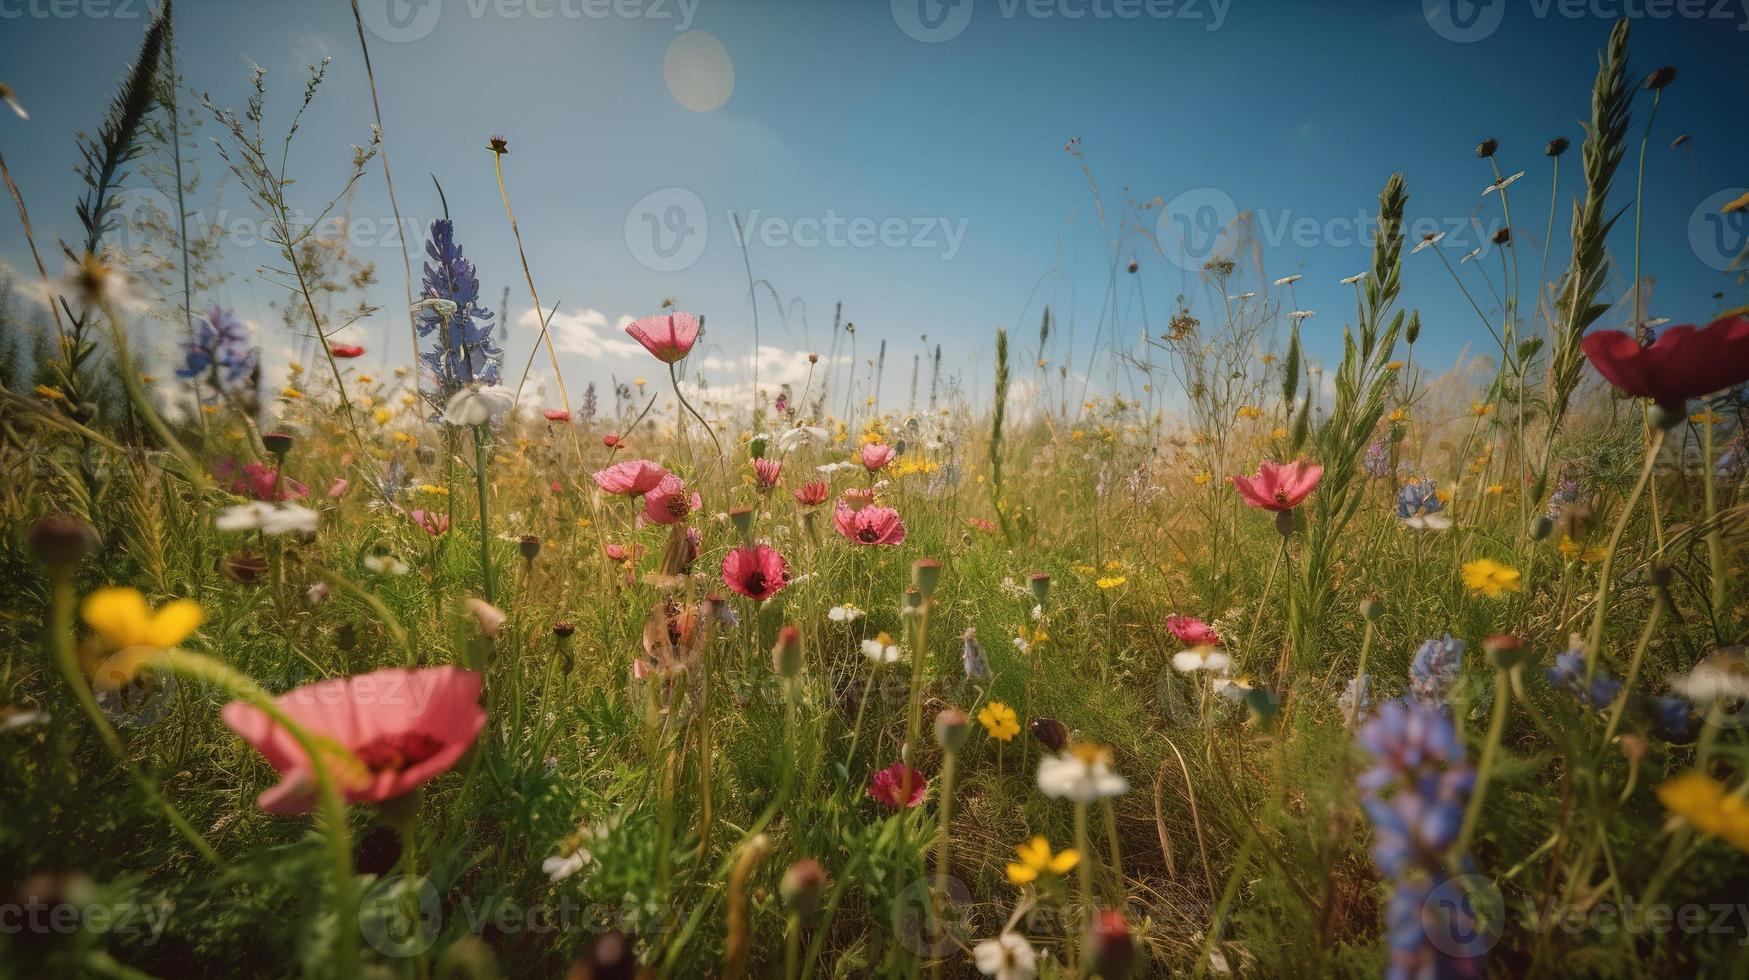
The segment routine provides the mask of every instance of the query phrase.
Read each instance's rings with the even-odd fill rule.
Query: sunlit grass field
[[[282,389],[267,389],[247,330],[183,278],[199,251],[127,252],[107,239],[127,171],[166,131],[160,19],[87,147],[84,229],[51,315],[11,318],[0,364],[0,510],[5,528],[0,698],[0,974],[20,976],[618,977],[1743,976],[1749,969],[1749,785],[1743,729],[1749,540],[1749,318],[1724,310],[1685,328],[1619,309],[1625,261],[1602,246],[1613,222],[1637,219],[1634,163],[1671,75],[1629,68],[1626,24],[1605,39],[1582,145],[1477,149],[1488,207],[1507,206],[1512,183],[1563,176],[1575,200],[1548,283],[1498,239],[1529,279],[1481,319],[1496,346],[1454,365],[1419,358],[1422,313],[1398,302],[1404,275],[1475,275],[1403,233],[1413,173],[1383,184],[1369,268],[1351,279],[1354,314],[1298,310],[1291,276],[1242,294],[1235,256],[1216,255],[1199,272],[1212,304],[1182,306],[1125,360],[1129,393],[1092,392],[1065,364],[1050,312],[994,335],[993,397],[974,400],[939,357],[922,361],[904,403],[884,403],[841,322],[802,384],[721,398],[690,370],[712,312],[657,308],[626,331],[648,354],[642,376],[608,391],[523,386],[552,343],[502,352],[472,262],[525,271],[517,255],[463,256],[464,228],[432,223],[407,318],[422,360],[383,369],[331,335],[363,316],[346,252],[292,217],[275,133],[261,130],[262,82],[241,110],[205,106],[239,185],[275,234],[293,322],[313,341]],[[171,386],[148,374],[130,317],[143,281],[170,282],[156,302],[177,322]],[[1341,331],[1341,361],[1317,364],[1301,345],[1311,329]],[[374,144],[353,160],[353,180],[373,171]],[[329,98],[316,69],[301,104]],[[1633,333],[1592,329],[1608,311]]]

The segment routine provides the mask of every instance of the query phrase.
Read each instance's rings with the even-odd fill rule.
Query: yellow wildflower
[[[1520,591],[1522,587],[1520,572],[1490,559],[1479,559],[1464,564],[1461,569],[1464,585],[1473,592],[1486,597],[1494,598],[1508,591]]]
[[[1047,839],[1041,835],[1015,847],[1020,862],[1007,864],[1007,876],[1013,884],[1023,884],[1036,881],[1044,872],[1054,876],[1065,874],[1078,866],[1080,854],[1072,847],[1053,854]]]
[[[1127,580],[1126,576],[1118,575],[1117,576],[1103,577],[1096,581],[1096,585],[1103,590],[1108,590],[1119,587],[1125,584]]]
[[[1738,849],[1749,852],[1749,802],[1738,796],[1726,792],[1723,786],[1705,774],[1690,770],[1659,785],[1656,791],[1660,801],[1672,814],[1684,820],[1698,830],[1719,837]]]
[[[195,631],[204,619],[204,613],[197,602],[187,599],[174,600],[153,611],[143,593],[129,587],[103,587],[87,595],[80,605],[80,616],[96,635],[96,649],[87,651],[88,661],[97,667],[92,672],[101,687],[117,688],[129,682],[147,656],[179,644]]]
[[[991,738],[1004,742],[1012,740],[1020,731],[1016,713],[1012,708],[1000,701],[990,701],[976,716]]]

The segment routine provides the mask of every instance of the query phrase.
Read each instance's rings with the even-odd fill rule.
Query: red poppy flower
[[[764,543],[748,547],[740,547],[729,551],[722,562],[722,574],[725,584],[736,593],[760,601],[770,598],[788,584],[789,574],[787,562],[775,549]]]
[[[1248,506],[1278,512],[1291,511],[1306,499],[1319,484],[1324,467],[1301,460],[1286,464],[1265,461],[1260,464],[1259,476],[1253,477],[1231,476],[1233,484]]]
[[[276,699],[277,707],[312,736],[339,744],[359,765],[345,765],[336,773],[347,802],[381,802],[404,795],[454,766],[473,744],[488,719],[479,704],[480,674],[451,665],[416,669],[391,668],[361,675],[320,681],[294,689]],[[258,805],[269,813],[290,814],[308,812],[317,804],[316,783],[307,753],[295,739],[261,709],[241,701],[232,701],[220,712],[225,723],[260,753],[281,774],[281,781],[260,795]],[[332,773],[338,760],[326,760]]]
[[[363,346],[339,344],[333,344],[328,348],[334,358],[348,359],[355,358],[363,355],[366,350]]]
[[[834,513],[834,523],[840,534],[853,543],[864,545],[896,545],[904,542],[906,530],[896,510],[884,506],[870,505],[857,510],[841,504]]]
[[[697,341],[702,325],[697,317],[689,313],[678,312],[642,318],[627,326],[624,330],[663,363],[674,364],[686,356]]]
[[[596,472],[593,477],[600,488],[608,493],[632,496],[643,495],[656,489],[669,474],[664,468],[652,461],[640,459],[624,461]]]
[[[701,496],[695,492],[689,492],[681,478],[666,473],[655,488],[644,495],[644,519],[652,523],[666,525],[677,523],[702,505]]]
[[[816,480],[805,483],[793,492],[794,499],[803,507],[813,507],[824,503],[830,494],[830,486],[825,480]]]
[[[1597,371],[1613,385],[1629,395],[1648,398],[1660,405],[1680,411],[1685,401],[1749,381],[1749,318],[1734,316],[1717,320],[1702,329],[1686,324],[1665,329],[1650,346],[1642,347],[1633,335],[1620,331],[1595,331],[1583,337],[1582,348]]]
[[[867,790],[868,795],[894,810],[915,807],[923,800],[927,782],[920,772],[901,763],[896,763],[891,766],[874,774]],[[909,795],[905,796],[905,785],[909,783]]]

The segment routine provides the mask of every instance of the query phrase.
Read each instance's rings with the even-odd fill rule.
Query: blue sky
[[[616,329],[619,318],[654,312],[665,297],[706,316],[711,346],[697,368],[718,387],[743,383],[752,338],[747,283],[728,212],[754,219],[751,266],[788,304],[787,325],[763,293],[761,379],[802,380],[805,350],[827,350],[834,302],[856,323],[859,357],[888,340],[885,402],[901,408],[920,335],[945,344],[944,364],[986,397],[994,328],[1014,327],[1029,360],[1041,302],[1050,302],[1082,372],[1097,329],[1108,339],[1115,326],[1103,303],[1111,256],[1087,179],[1063,144],[1075,136],[1113,223],[1129,201],[1170,201],[1191,219],[1192,263],[1155,255],[1143,236],[1126,235],[1121,256],[1141,261],[1137,277],[1119,276],[1115,328],[1127,341],[1141,330],[1139,291],[1157,336],[1181,291],[1207,320],[1209,298],[1181,266],[1201,261],[1207,221],[1253,210],[1265,260],[1246,286],[1319,314],[1305,328],[1313,356],[1333,357],[1354,299],[1336,280],[1367,268],[1367,217],[1388,174],[1407,174],[1411,222],[1452,232],[1443,247],[1453,263],[1503,221],[1477,141],[1497,137],[1504,171],[1529,171],[1510,191],[1524,276],[1534,279],[1549,211],[1548,139],[1568,136],[1552,271],[1564,267],[1567,194],[1579,187],[1579,146],[1596,56],[1616,12],[1634,16],[1634,68],[1679,67],[1659,113],[1648,159],[1645,272],[1656,280],[1650,313],[1686,323],[1747,298],[1723,272],[1703,213],[1749,182],[1749,142],[1736,101],[1749,86],[1747,1],[1573,0],[1300,3],[1278,0],[906,0],[617,0],[365,0],[388,151],[404,220],[421,226],[440,212],[429,174],[440,180],[489,306],[510,286],[510,375],[519,374],[536,333],[485,141],[496,132],[508,137],[507,177],[537,287],[556,318],[568,386],[656,372]],[[268,69],[271,127],[283,127],[309,62],[334,59],[291,157],[295,200],[312,211],[341,187],[353,143],[365,142],[373,118],[351,14],[346,2],[185,1],[177,6],[180,65],[190,88],[241,107],[253,63]],[[0,0],[0,78],[14,87],[33,118],[0,117],[0,142],[44,243],[74,236],[74,132],[93,128],[144,27],[142,0]],[[407,358],[400,255],[379,165],[374,163],[349,204],[360,256],[377,264],[379,313],[354,336],[395,363]],[[1405,298],[1426,322],[1422,359],[1437,368],[1492,343],[1440,262],[1425,252],[1406,259]],[[233,278],[210,297],[265,325],[269,363],[288,342],[273,326],[284,292],[255,273],[272,255],[240,233],[226,250]],[[251,211],[234,185],[213,201],[222,171],[207,124],[194,153],[207,187],[193,202],[205,220],[245,226]],[[0,220],[0,261],[30,268],[11,208]],[[1631,214],[1610,244],[1624,263],[1631,261]],[[1303,273],[1290,298],[1267,281]],[[718,40],[734,75],[727,81],[706,34]],[[1096,390],[1112,379],[1104,358],[1092,372]],[[1631,159],[1616,201],[1631,200]]]

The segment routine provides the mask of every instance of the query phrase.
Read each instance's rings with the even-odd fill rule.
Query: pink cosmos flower
[[[1291,511],[1306,499],[1318,485],[1323,471],[1323,466],[1296,459],[1293,463],[1282,464],[1266,461],[1261,463],[1258,477],[1231,476],[1232,483],[1248,506],[1279,512]]]
[[[805,507],[814,507],[824,503],[830,493],[830,488],[828,482],[821,480],[816,480],[805,483],[792,492],[797,503]]]
[[[760,491],[768,491],[776,486],[779,481],[782,470],[782,463],[777,460],[762,458],[752,460],[752,468],[754,473],[756,486]]]
[[[1189,647],[1208,646],[1220,646],[1222,641],[1217,632],[1204,621],[1195,617],[1175,614],[1166,617],[1165,625],[1178,641]]]
[[[404,795],[453,767],[471,747],[488,719],[478,703],[482,682],[479,674],[453,665],[415,669],[393,668],[350,677],[329,679],[299,687],[275,699],[279,709],[314,737],[331,740],[350,752],[353,760],[334,755],[324,758],[348,802],[378,803]],[[221,710],[224,722],[255,749],[281,774],[281,782],[261,794],[257,804],[269,813],[294,814],[311,811],[317,803],[316,783],[308,755],[292,736],[257,707],[242,701],[232,701]]]
[[[760,601],[770,598],[788,584],[789,574],[787,563],[780,553],[768,545],[762,543],[748,547],[740,547],[729,551],[722,562],[722,574],[725,584],[736,593]]]
[[[625,461],[596,472],[593,477],[598,486],[608,493],[632,496],[642,495],[656,489],[669,474],[665,469],[651,460],[638,459]]]
[[[409,513],[413,521],[427,533],[434,537],[441,536],[450,529],[450,519],[447,514],[419,509],[415,509]]]
[[[349,486],[349,481],[345,478],[335,478],[331,484],[327,492],[327,496],[332,499],[337,499],[345,493]]]
[[[666,525],[677,523],[703,504],[698,493],[689,492],[681,478],[666,473],[654,489],[645,494],[644,518],[651,523]]]
[[[898,545],[905,539],[906,531],[897,511],[888,507],[869,505],[857,510],[841,503],[834,513],[834,523],[840,534],[853,543],[865,545]]]
[[[927,782],[920,772],[901,763],[896,763],[891,766],[874,774],[867,790],[868,795],[893,810],[915,807],[923,800]],[[903,797],[905,785],[908,781],[910,789],[908,797]]]
[[[625,328],[627,333],[640,343],[654,356],[665,363],[674,364],[686,357],[698,339],[701,327],[700,319],[690,313],[677,312],[668,314],[660,314],[639,319]]]
[[[861,446],[860,459],[863,466],[871,473],[880,470],[890,463],[897,456],[897,451],[893,447],[880,443],[872,443]]]

